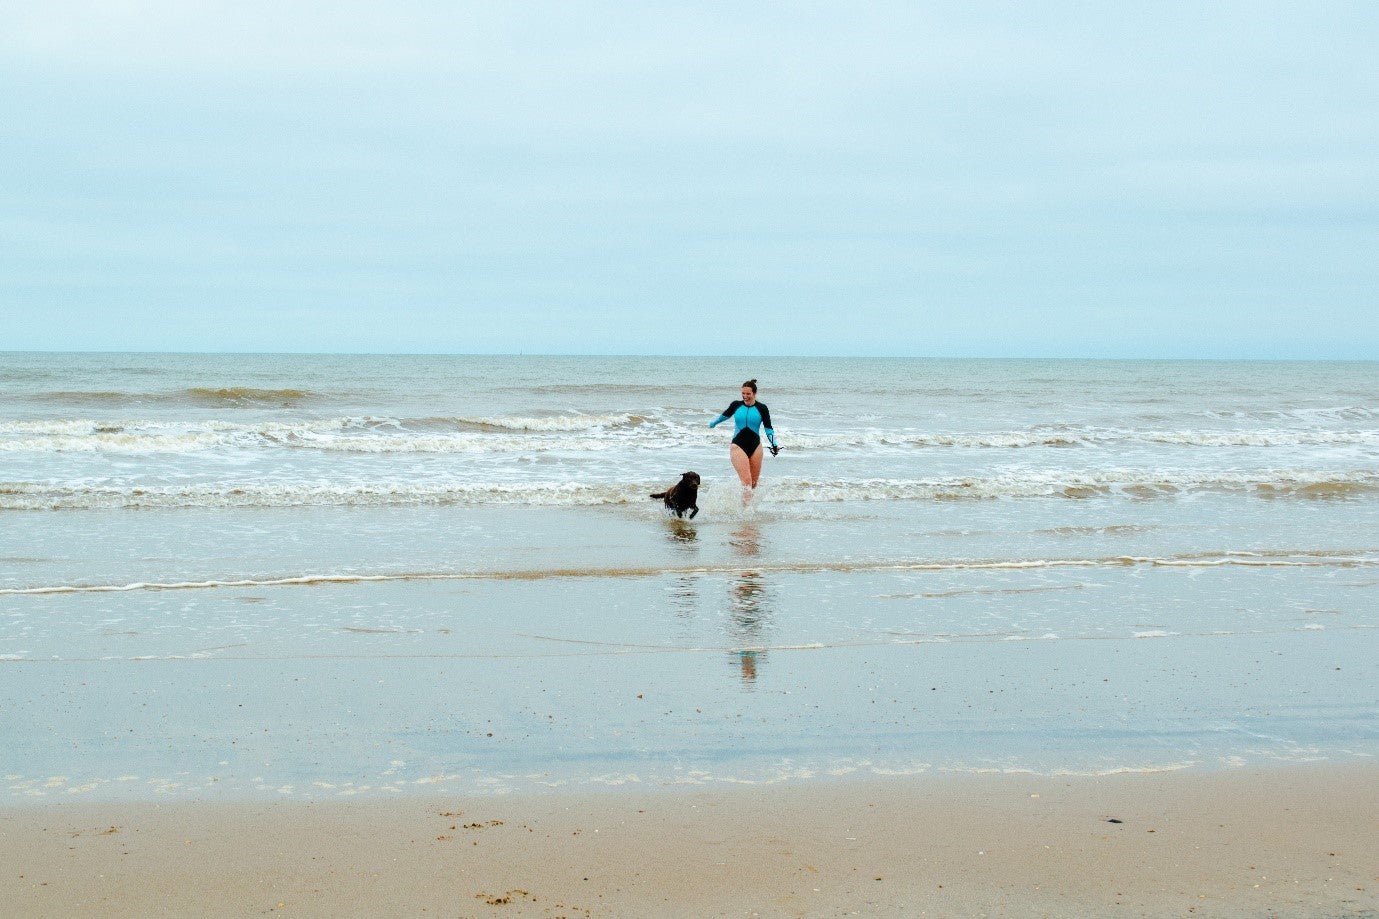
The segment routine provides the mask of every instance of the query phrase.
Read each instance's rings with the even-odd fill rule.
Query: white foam
[[[214,449],[293,449],[370,453],[438,453],[543,451],[598,452],[613,445],[644,444],[653,439],[658,448],[721,445],[723,437],[673,412],[654,412],[646,415],[569,413],[534,416],[519,415],[414,419],[368,416],[238,422],[215,419],[186,420],[126,419],[52,419],[0,421],[0,452],[87,452],[148,453],[193,452]],[[1123,450],[1137,445],[1218,448],[1379,446],[1379,429],[1270,428],[1229,430],[1144,430],[1070,426],[1055,430],[1033,429],[957,432],[869,429],[820,430],[777,428],[777,437],[793,451],[900,451],[960,449],[1005,451],[1093,447]]]
[[[575,414],[538,417],[505,417],[426,419],[401,419],[351,416],[293,421],[228,422],[217,419],[174,421],[143,419],[104,420],[86,419],[0,421],[0,452],[75,452],[156,453],[196,452],[215,449],[296,449],[372,453],[512,452],[526,450],[600,451],[644,434],[635,430],[649,421],[630,414]]]
[[[598,415],[575,414],[571,415],[553,415],[537,417],[519,416],[494,416],[471,419],[456,419],[461,424],[469,423],[516,430],[545,432],[587,430],[626,425],[635,425],[645,421],[643,417],[627,414],[604,414]]]
[[[44,481],[0,482],[0,510],[45,510],[93,508],[358,506],[451,504],[600,506],[630,504],[649,506],[645,495],[665,482],[618,483],[593,481],[484,481],[471,474],[462,481],[322,481],[319,477],[300,481],[219,481],[185,485]],[[1379,492],[1379,471],[1361,469],[1345,472],[1273,471],[1266,475],[1239,473],[1149,473],[1125,470],[1085,473],[1014,472],[995,477],[948,479],[777,479],[758,491],[753,504],[797,505],[827,502],[986,500],[1040,498],[1128,498],[1137,500],[1197,492],[1231,492],[1275,498],[1345,497]],[[725,507],[736,502],[736,487],[721,483],[704,488],[704,500]]]

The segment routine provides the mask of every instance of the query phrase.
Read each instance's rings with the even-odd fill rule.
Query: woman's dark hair
[[[743,383],[743,387],[749,387],[755,394],[758,390],[757,380],[753,378],[748,380]]]

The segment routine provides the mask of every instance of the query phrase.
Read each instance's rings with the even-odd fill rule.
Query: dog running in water
[[[682,518],[686,510],[690,510],[689,517],[692,521],[698,512],[697,495],[701,480],[697,472],[689,471],[682,474],[680,481],[663,492],[649,495],[655,499],[662,499],[666,507],[674,511],[678,519]]]

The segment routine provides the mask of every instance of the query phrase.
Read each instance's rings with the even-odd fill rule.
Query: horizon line
[[[322,357],[451,357],[612,358],[654,358],[683,360],[790,359],[981,361],[1104,361],[1302,363],[1379,363],[1379,358],[1337,357],[1155,356],[997,355],[891,354],[750,353],[732,354],[677,354],[646,352],[406,351],[321,351],[299,350],[262,351],[258,350],[94,349],[35,348],[31,349],[0,349],[0,355],[55,354],[90,355],[275,356]]]

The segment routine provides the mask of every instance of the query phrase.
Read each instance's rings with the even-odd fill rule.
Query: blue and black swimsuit
[[[753,456],[760,447],[761,440],[757,430],[764,430],[766,438],[772,447],[776,447],[769,411],[764,403],[757,402],[750,407],[740,400],[734,400],[721,415],[709,424],[711,428],[731,418],[735,425],[735,433],[731,443],[741,448],[748,457]]]

